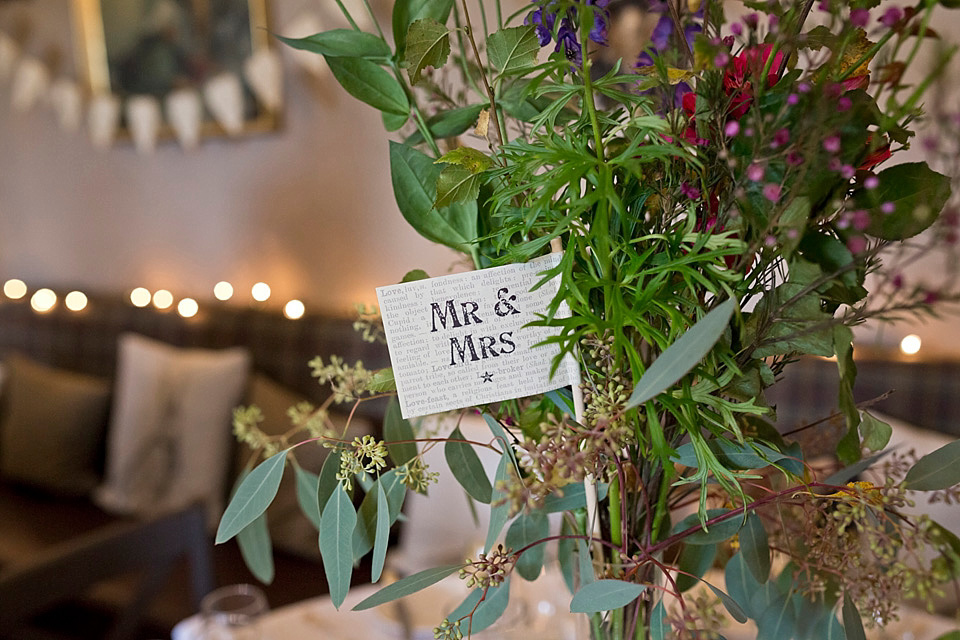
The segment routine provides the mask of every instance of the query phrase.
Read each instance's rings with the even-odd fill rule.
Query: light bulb
[[[45,288],[36,291],[31,298],[31,306],[36,312],[43,313],[50,311],[56,304],[57,300],[57,296],[52,290]]]
[[[229,282],[221,281],[214,286],[214,296],[221,301],[227,301],[233,296],[234,290],[233,286]]]
[[[284,315],[290,319],[299,319],[305,314],[305,305],[299,300],[294,299],[289,301],[288,301],[284,307]]]
[[[900,348],[903,353],[907,355],[915,355],[920,350],[922,343],[920,337],[915,334],[910,334],[903,338],[900,344]]]
[[[27,292],[27,286],[22,280],[16,279],[10,279],[4,283],[3,290],[4,294],[9,298],[15,300],[23,298]]]
[[[142,308],[150,304],[152,297],[150,291],[143,287],[137,287],[131,292],[130,297],[131,302],[134,306]]]
[[[184,298],[178,303],[177,310],[180,315],[185,318],[189,318],[195,316],[199,310],[198,304],[193,298]]]
[[[153,303],[156,308],[162,310],[168,309],[174,302],[173,295],[168,291],[164,289],[156,291],[153,295]]]
[[[64,300],[67,308],[74,312],[83,310],[87,306],[88,302],[87,296],[83,293],[79,291],[72,291],[66,295]]]
[[[253,299],[259,302],[263,302],[270,298],[271,292],[270,286],[263,282],[259,282],[252,286],[251,293]]]

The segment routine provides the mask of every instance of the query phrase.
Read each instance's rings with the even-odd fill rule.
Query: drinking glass
[[[205,596],[201,603],[201,613],[203,624],[203,640],[261,640],[262,636],[260,632],[259,619],[268,609],[266,598],[262,590],[251,584],[235,584],[216,589]]]

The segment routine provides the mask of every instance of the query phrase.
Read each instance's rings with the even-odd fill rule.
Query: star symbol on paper
[[[484,372],[481,376],[481,379],[482,377],[484,383],[491,382],[493,381],[493,374],[492,374],[488,372]]]

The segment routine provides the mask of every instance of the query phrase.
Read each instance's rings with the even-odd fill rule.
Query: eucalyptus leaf
[[[749,569],[757,581],[762,584],[768,579],[770,570],[770,552],[767,533],[759,516],[751,512],[746,518],[746,522],[740,531],[738,538],[740,545],[740,551]]]
[[[535,544],[549,535],[549,523],[545,514],[540,511],[533,511],[529,513],[524,513],[517,517],[508,529],[505,538],[505,546],[510,549],[519,550],[529,546],[531,547],[522,553],[516,563],[516,570],[524,579],[531,582],[537,579],[542,571],[545,552],[545,543]]]
[[[493,434],[503,448],[505,453],[515,468],[519,467],[512,445],[512,439],[508,436],[507,432],[499,422],[490,414],[484,413],[483,418]]]
[[[796,634],[796,617],[794,613],[792,600],[784,594],[778,592],[771,600],[768,605],[757,618],[757,640],[780,640],[784,638],[793,638]]]
[[[576,542],[577,546],[578,565],[578,569],[581,585],[585,585],[594,582],[596,578],[594,570],[592,558],[588,545],[584,539],[578,538]]]
[[[480,599],[484,597],[484,589],[474,589],[457,608],[446,617],[451,620],[461,619],[473,613],[472,619],[468,622],[460,624],[462,628],[469,627],[471,633],[478,633],[488,628],[501,618],[509,603],[510,591],[510,577],[501,584],[488,589],[482,603]]]
[[[246,527],[237,534],[237,542],[246,565],[253,575],[264,584],[272,583],[274,576],[274,564],[271,541],[267,520],[267,514],[263,513]]]
[[[666,640],[670,630],[670,626],[666,614],[665,608],[662,598],[657,601],[651,612],[650,626],[650,640]]]
[[[381,111],[400,116],[405,116],[409,113],[410,105],[405,91],[397,79],[372,61],[362,58],[328,57],[327,62],[334,76],[343,88],[355,98]]]
[[[681,592],[688,590],[697,584],[709,568],[713,565],[717,551],[717,545],[692,545],[688,544],[683,546],[677,565],[679,570],[676,579],[677,590]]]
[[[390,527],[391,523],[389,506],[382,483],[378,482],[376,486],[377,494],[377,511],[375,540],[372,557],[371,576],[371,582],[379,582],[385,562],[389,539]]]
[[[595,613],[617,609],[626,606],[636,600],[647,587],[643,585],[619,580],[603,579],[586,584],[574,594],[570,604],[570,613]]]
[[[862,445],[871,451],[879,451],[885,448],[889,442],[892,432],[892,427],[888,424],[878,419],[867,412],[861,412],[860,432]]]
[[[430,18],[423,18],[412,23],[408,29],[404,59],[412,84],[420,83],[422,70],[428,66],[437,69],[445,64],[450,53],[450,47],[449,30],[442,24]]]
[[[377,59],[386,59],[390,57],[392,52],[388,44],[381,38],[372,34],[351,29],[333,29],[302,38],[289,38],[277,36],[282,42],[294,48],[319,54],[329,57],[353,57]]]
[[[215,538],[217,544],[226,542],[245,528],[265,511],[276,495],[281,482],[287,454],[285,449],[265,460],[244,477],[221,518]]]
[[[661,354],[642,375],[627,403],[626,408],[636,407],[655,397],[677,382],[706,356],[724,332],[735,309],[735,302],[731,299],[722,303],[708,313]]]
[[[960,440],[955,440],[922,457],[907,473],[904,482],[907,489],[920,491],[929,491],[945,489],[954,485],[960,483]]]
[[[740,513],[718,523],[710,525],[707,530],[701,528],[687,535],[683,540],[686,544],[699,544],[703,545],[714,544],[727,540],[739,531],[744,523],[744,518]],[[694,527],[701,527],[700,514],[694,513],[684,518],[674,526],[671,533],[675,535]],[[706,519],[712,519],[727,513],[727,509],[711,509],[706,511]]]
[[[575,585],[576,568],[575,561],[577,557],[575,539],[570,537],[561,537],[557,542],[557,559],[562,577],[566,586],[571,593],[574,591]],[[574,532],[570,522],[565,518],[561,519],[560,536],[571,536]]]
[[[486,504],[490,503],[492,495],[492,487],[479,457],[471,444],[465,442],[466,438],[457,426],[449,437],[444,447],[445,459],[453,475],[468,494],[477,501]]]
[[[368,490],[357,513],[358,517],[353,536],[353,557],[357,561],[368,552],[375,547],[381,515],[385,515],[388,529],[396,521],[400,514],[406,492],[406,488],[400,479],[396,469],[392,469],[379,477]],[[380,490],[384,493],[385,503],[380,502]]]
[[[332,450],[327,456],[322,466],[318,479],[316,491],[316,498],[319,512],[322,513],[330,497],[339,485],[339,481],[336,476],[339,472],[341,464],[341,454],[339,450]]]
[[[390,458],[397,467],[403,465],[417,456],[417,447],[414,441],[416,436],[409,421],[403,418],[398,399],[393,397],[387,407],[384,419],[384,439]]]
[[[352,610],[357,611],[366,610],[397,599],[413,594],[438,582],[458,571],[466,565],[462,564],[448,565],[427,569],[403,578],[386,586],[354,606]]]
[[[502,74],[509,74],[525,70],[535,65],[540,48],[540,44],[534,27],[530,25],[505,28],[490,35],[487,42],[489,59],[492,66]]]
[[[838,486],[846,484],[884,456],[890,454],[888,450],[863,459],[832,474],[822,481],[824,484]]]
[[[582,508],[586,508],[586,490],[582,482],[565,485],[562,489],[562,496],[555,493],[546,496],[543,503],[542,510],[546,513],[554,513],[570,511]],[[609,489],[609,483],[597,483],[597,496],[599,501],[602,501],[606,496]]]
[[[756,619],[766,608],[767,603],[758,599],[756,595],[764,592],[764,586],[757,582],[748,568],[742,554],[738,552],[727,561],[724,572],[724,583],[728,593],[736,602],[740,603],[749,617]]]
[[[334,606],[338,609],[346,597],[349,589],[353,567],[352,540],[357,521],[357,515],[352,502],[341,483],[327,502],[322,514],[319,536],[319,546],[326,578],[330,591],[330,596]]]
[[[490,510],[490,518],[484,546],[485,553],[489,553],[493,547],[508,519],[510,506],[506,499],[507,497],[498,487],[501,483],[505,484],[509,478],[508,473],[510,462],[508,455],[504,454],[501,458],[496,471],[493,492],[493,501],[495,505]]]
[[[747,621],[748,617],[742,606],[732,597],[723,591],[711,584],[704,581],[704,583],[721,601],[724,607],[737,622],[743,623]]]
[[[296,492],[298,503],[302,511],[315,529],[319,530],[320,526],[321,514],[317,499],[317,492],[319,480],[319,476],[301,468],[299,465],[295,466],[296,488]]]
[[[477,209],[476,202],[461,204],[440,208],[433,207],[437,193],[437,180],[442,170],[429,156],[407,145],[391,141],[390,146],[391,177],[396,201],[403,216],[414,229],[427,239],[465,253],[472,253],[471,243],[477,239]]]
[[[848,593],[844,593],[842,612],[842,616],[843,624],[846,636],[846,640],[867,640],[860,615],[853,601],[850,597]]]

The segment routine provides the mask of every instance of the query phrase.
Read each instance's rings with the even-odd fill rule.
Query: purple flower
[[[742,27],[740,23],[736,22],[731,23],[729,27],[732,34],[738,36],[742,35]]]
[[[831,153],[836,153],[840,150],[841,146],[841,138],[837,135],[833,135],[826,138],[823,142],[823,148],[827,151]]]
[[[851,213],[852,224],[855,229],[859,231],[865,231],[870,225],[871,221],[870,216],[868,211],[861,209],[859,209],[852,212]]]
[[[882,213],[887,214],[892,214],[895,210],[895,203],[888,201],[882,203],[880,208]]]
[[[880,18],[879,21],[884,25],[891,28],[895,26],[903,17],[903,12],[901,8],[893,6],[887,9]]]
[[[740,126],[738,121],[734,120],[730,120],[725,126],[724,132],[727,137],[733,137],[737,135],[740,130]]]
[[[557,42],[555,48],[555,52],[562,52],[569,61],[573,62],[575,66],[580,67],[582,64],[582,56],[581,47],[578,41],[573,23],[568,18],[564,18],[557,34]]]
[[[775,133],[771,142],[771,148],[778,148],[786,145],[790,140],[790,133],[789,129],[785,128],[781,128]]]
[[[539,7],[526,17],[525,24],[529,25],[531,24],[535,26],[535,31],[538,37],[540,46],[545,46],[551,41],[553,28],[555,23],[555,13],[545,13],[543,8]]]
[[[856,27],[866,27],[869,21],[869,9],[857,8],[850,11],[850,23]]]
[[[857,235],[855,236],[851,236],[847,241],[847,248],[854,254],[862,253],[867,247],[866,239],[863,236]]]
[[[699,190],[695,187],[691,185],[686,182],[683,182],[680,187],[681,192],[687,197],[691,199],[699,199],[701,194]]]
[[[804,160],[803,156],[799,153],[795,151],[792,151],[787,154],[786,158],[786,162],[791,166],[795,167],[799,166],[803,164]]]
[[[594,22],[589,35],[589,39],[598,44],[607,46],[607,23],[608,15],[607,6],[610,0],[588,0],[587,4],[594,7],[593,16]]]
[[[795,105],[799,102],[799,98],[798,94],[794,93],[790,93],[787,97],[787,104],[791,105]]]
[[[864,188],[869,190],[876,188],[879,184],[879,178],[875,175],[871,175],[866,177],[863,183]]]

